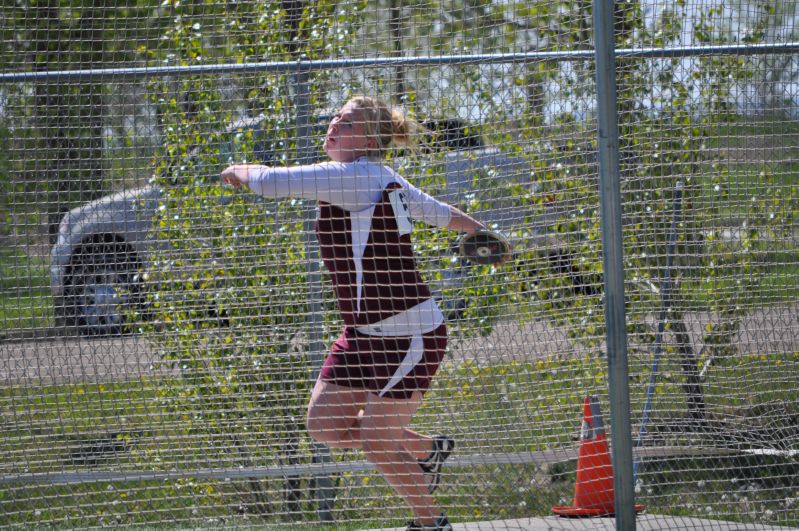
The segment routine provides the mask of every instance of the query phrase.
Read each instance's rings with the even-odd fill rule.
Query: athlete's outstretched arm
[[[483,224],[478,221],[454,206],[450,205],[451,216],[449,223],[446,228],[458,232],[465,232],[470,234],[480,230],[485,230],[486,228]]]
[[[289,198],[323,201],[350,211],[358,211],[373,205],[382,192],[381,178],[388,169],[381,166],[368,166],[361,164],[346,164],[329,161],[314,164],[290,166],[268,166],[253,164],[232,165],[221,172],[222,181],[236,187],[247,187],[256,194],[272,199]]]
[[[221,174],[223,182],[238,187],[242,186],[249,187],[255,192],[268,197],[291,197],[323,200],[351,210],[358,210],[373,203],[375,192],[373,188],[376,181],[367,176],[351,173],[353,165],[323,164],[287,167],[269,167],[251,164],[243,164],[228,166]],[[472,233],[486,228],[483,224],[454,206],[444,204],[399,178],[410,194],[410,208],[412,216],[433,226],[442,227],[459,232]],[[382,191],[378,188],[377,195]]]

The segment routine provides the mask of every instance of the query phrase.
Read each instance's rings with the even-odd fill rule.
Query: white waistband
[[[431,298],[419,304],[400,313],[373,324],[357,327],[356,330],[362,334],[374,336],[413,336],[431,332],[440,326],[444,321],[444,317],[435,300]]]

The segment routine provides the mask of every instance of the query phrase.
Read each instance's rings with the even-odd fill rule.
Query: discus
[[[497,265],[511,257],[511,246],[507,238],[500,233],[486,230],[482,230],[469,234],[464,235],[461,239],[459,245],[459,249],[461,256],[473,263],[483,265]]]

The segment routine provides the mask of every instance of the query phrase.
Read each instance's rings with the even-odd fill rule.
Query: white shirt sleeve
[[[408,206],[410,211],[410,215],[413,220],[420,221],[432,226],[442,228],[446,227],[449,223],[451,219],[451,210],[448,204],[442,202],[419,189],[414,186],[401,177],[397,176],[397,181],[401,183],[403,187],[408,193]]]
[[[296,198],[327,202],[349,211],[363,210],[376,202],[374,187],[378,180],[370,177],[367,172],[354,171],[353,164],[344,164],[332,162],[309,165],[278,167],[260,166],[251,170],[249,186],[252,191],[262,196],[270,198]]]
[[[255,193],[268,198],[289,198],[306,199],[326,202],[349,211],[359,211],[370,207],[379,201],[386,186],[391,182],[398,182],[407,191],[410,213],[413,219],[438,227],[444,227],[450,222],[451,212],[448,205],[421,191],[391,169],[379,163],[364,161],[357,161],[352,163],[327,162],[310,165],[279,167],[259,166],[252,169],[249,178],[249,187]]]

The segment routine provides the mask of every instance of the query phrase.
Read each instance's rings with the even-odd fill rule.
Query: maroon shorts
[[[358,332],[353,327],[346,327],[341,335],[333,344],[320,373],[320,378],[325,381],[348,387],[366,389],[384,397],[395,399],[409,399],[415,391],[425,392],[444,357],[447,343],[447,326],[443,324],[436,329],[417,338],[403,337],[369,336]]]

